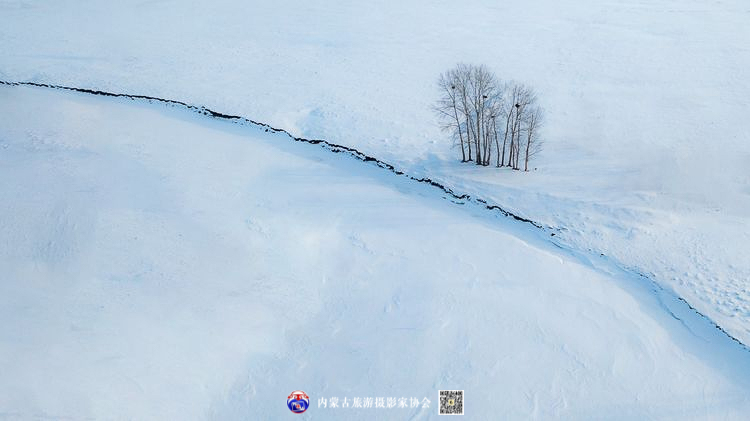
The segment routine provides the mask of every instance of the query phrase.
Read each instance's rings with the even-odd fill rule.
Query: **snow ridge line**
[[[0,84],[12,86],[30,86],[71,91],[90,94],[94,95],[152,101],[181,106],[195,112],[215,118],[240,121],[264,128],[268,131],[285,134],[296,141],[319,145],[335,153],[340,153],[344,152],[364,162],[371,162],[380,167],[388,170],[397,175],[406,177],[417,182],[429,184],[441,190],[446,194],[457,200],[475,201],[481,204],[488,210],[495,210],[518,221],[530,224],[539,229],[553,230],[553,227],[545,227],[540,223],[513,213],[497,205],[491,205],[481,199],[474,199],[468,194],[458,194],[448,187],[427,177],[417,178],[397,169],[393,165],[366,154],[354,148],[329,142],[321,139],[309,139],[295,136],[283,129],[273,127],[268,124],[259,122],[240,116],[221,113],[202,106],[191,105],[181,101],[143,95],[115,93],[97,90],[32,82],[10,82],[0,80]]]
[[[455,200],[449,200],[455,204],[464,205],[462,201],[473,202],[491,211],[496,211],[517,221],[529,224],[543,232],[559,231],[559,228],[547,226],[509,211],[498,205],[490,204],[485,200],[480,198],[473,198],[468,194],[458,194],[448,187],[427,177],[415,177],[395,168],[395,166],[379,159],[368,155],[352,147],[337,144],[320,139],[309,139],[295,136],[283,129],[276,128],[270,125],[240,116],[221,113],[202,106],[191,105],[181,101],[144,95],[116,93],[98,90],[33,82],[13,82],[0,80],[0,85],[17,86],[30,86],[50,89],[71,91],[93,95],[163,103],[174,106],[180,106],[188,110],[213,118],[250,124],[262,128],[267,132],[281,133],[286,135],[294,141],[318,145],[334,153],[345,153],[357,159],[366,163],[370,162],[399,176],[405,177],[413,181],[426,184],[441,190]],[[623,271],[634,274],[650,283],[654,292],[666,293],[675,300],[684,304],[693,312],[709,323],[728,338],[740,345],[743,350],[750,352],[750,347],[728,332],[709,317],[698,310],[683,298],[672,291],[668,290],[649,276],[635,268],[628,268],[615,260],[607,258],[610,262]],[[662,307],[673,317],[684,324],[683,320],[677,316],[662,302]],[[553,245],[567,251],[576,251],[562,245],[555,241],[551,241]],[[554,237],[556,232],[551,232],[550,236]],[[605,257],[604,253],[599,256]]]

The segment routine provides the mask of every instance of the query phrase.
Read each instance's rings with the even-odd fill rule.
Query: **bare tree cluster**
[[[538,104],[535,92],[528,86],[513,82],[502,82],[484,65],[458,64],[456,67],[440,75],[438,82],[441,95],[435,107],[443,129],[451,133],[454,140],[460,146],[462,162],[474,162],[478,165],[488,166],[494,162],[497,167],[507,166],[517,170],[523,165],[523,170],[527,172],[530,159],[542,149],[538,131],[543,121],[543,111]]]

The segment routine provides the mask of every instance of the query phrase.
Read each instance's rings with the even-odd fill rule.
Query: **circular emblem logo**
[[[304,412],[308,409],[309,405],[309,396],[303,391],[294,391],[288,396],[287,403],[288,408],[294,413],[300,414]]]

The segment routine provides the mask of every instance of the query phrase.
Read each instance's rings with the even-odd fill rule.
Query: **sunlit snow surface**
[[[464,191],[484,197],[529,218],[561,229],[556,241],[596,256],[602,253],[622,265],[648,275],[689,302],[745,343],[750,343],[750,258],[746,250],[750,240],[750,46],[750,8],[746,0],[708,1],[665,0],[645,1],[553,0],[511,1],[411,1],[339,2],[308,0],[257,2],[233,0],[201,1],[157,1],[125,0],[116,2],[0,0],[0,79],[27,80],[159,96],[196,103],[286,128],[294,133],[356,147],[418,175],[428,174]],[[546,151],[535,163],[536,173],[522,174],[460,166],[444,135],[438,131],[432,109],[437,74],[459,61],[486,63],[502,77],[522,80],[537,88],[547,112]]]
[[[588,263],[551,245],[536,229],[481,209],[444,200],[437,190],[345,156],[265,132],[168,107],[33,88],[0,87],[0,368],[0,417],[11,419],[163,419],[266,420],[293,416],[285,406],[287,394],[300,389],[311,395],[312,407],[301,419],[436,419],[438,389],[464,389],[469,419],[566,418],[570,419],[719,418],[742,419],[750,410],[750,353],[678,304],[654,293],[646,281],[596,262]],[[319,397],[363,397],[426,397],[432,401],[430,409],[318,409]]]

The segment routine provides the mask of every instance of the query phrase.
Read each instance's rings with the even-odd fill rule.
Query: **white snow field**
[[[286,395],[299,388],[310,394],[312,406],[301,419],[436,419],[438,389],[465,389],[467,419],[745,419],[750,411],[750,353],[669,295],[657,293],[649,282],[606,263],[557,248],[539,230],[475,206],[450,203],[440,191],[346,156],[255,128],[212,119],[176,107],[36,88],[0,86],[0,419],[276,420],[295,416],[286,407]],[[430,408],[318,408],[319,398],[412,397],[431,400]]]
[[[559,230],[556,241],[597,257],[601,252],[620,265],[645,274],[685,299],[744,343],[750,344],[750,203],[750,6],[746,0],[701,1],[691,0],[615,1],[586,0],[474,1],[409,1],[339,2],[312,0],[257,2],[234,0],[150,1],[0,0],[0,79],[50,83],[172,98],[263,121],[301,135],[356,147],[420,176],[425,174]],[[430,108],[436,96],[435,77],[459,61],[487,64],[503,78],[523,80],[536,88],[547,111],[546,150],[533,165],[538,169],[528,175],[456,164],[457,152],[438,129]]]

